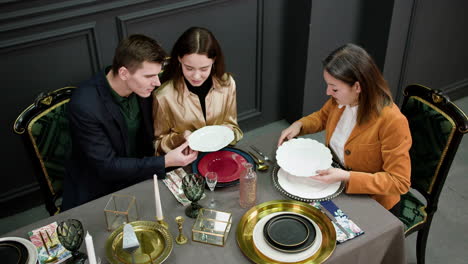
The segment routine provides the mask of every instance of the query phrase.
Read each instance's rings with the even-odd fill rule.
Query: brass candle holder
[[[184,236],[182,230],[183,230],[183,226],[184,218],[181,216],[177,216],[175,219],[176,222],[178,226],[179,234],[175,240],[177,244],[186,244],[188,240],[186,236]]]
[[[157,217],[154,218],[156,218],[156,222],[165,228],[168,229],[168,223],[163,219],[165,218],[163,218],[159,220],[158,221]]]

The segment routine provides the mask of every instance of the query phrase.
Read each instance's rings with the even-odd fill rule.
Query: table
[[[369,264],[374,263],[406,263],[404,228],[402,223],[393,215],[367,195],[347,195],[343,194],[332,200],[366,233],[358,237],[338,245],[326,263],[354,264],[359,263]],[[220,263],[227,264],[250,263],[249,259],[245,257],[237,244],[235,232],[240,219],[247,210],[240,207],[238,202],[239,194],[239,186],[215,189],[215,197],[219,205],[217,209],[233,213],[233,224],[225,248],[192,241],[191,236],[191,228],[195,220],[185,217],[184,211],[185,207],[178,203],[171,193],[160,180],[159,186],[165,219],[169,224],[169,229],[174,238],[178,233],[177,226],[174,220],[176,216],[182,215],[186,220],[184,224],[184,234],[190,239],[186,245],[178,245],[174,242],[174,249],[165,263]],[[60,221],[71,218],[79,219],[85,228],[93,237],[96,254],[101,257],[103,263],[107,263],[104,247],[107,239],[111,232],[107,232],[103,209],[111,195],[107,195],[78,207],[18,229],[3,235],[28,238],[27,232],[55,221]],[[140,220],[155,220],[155,208],[153,186],[152,180],[148,180],[121,190],[115,193],[132,195],[136,197],[139,209]],[[257,172],[258,177],[257,188],[257,204],[272,200],[285,199],[274,187],[271,178],[271,168],[265,172]],[[236,147],[245,150],[249,150],[248,146],[253,143],[271,158],[275,157],[276,143],[280,131],[271,131],[251,141],[241,141]],[[208,205],[210,199],[205,199],[199,202],[202,205]],[[86,252],[84,241],[80,251]]]

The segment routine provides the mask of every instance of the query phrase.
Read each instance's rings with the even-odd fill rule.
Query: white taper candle
[[[95,252],[93,243],[92,236],[91,236],[88,231],[85,237],[85,242],[88,256],[89,264],[95,264],[97,263],[96,260]]]
[[[158,182],[157,175],[155,174],[153,175],[154,179],[154,188],[155,198],[156,212],[156,216],[157,220],[162,220],[164,219],[162,209],[161,203],[159,190],[158,186]]]

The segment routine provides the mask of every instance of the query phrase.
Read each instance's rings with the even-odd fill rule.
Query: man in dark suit
[[[152,39],[143,35],[132,35],[120,42],[116,50],[112,66],[80,85],[73,94],[68,107],[72,141],[72,157],[67,167],[67,173],[65,179],[62,209],[66,210],[144,180],[152,178],[155,173],[160,178],[165,177],[165,167],[188,165],[196,159],[198,153],[190,149],[187,142],[163,156],[154,156],[153,139],[152,102],[151,92],[157,87],[161,85],[158,76],[167,53]]]

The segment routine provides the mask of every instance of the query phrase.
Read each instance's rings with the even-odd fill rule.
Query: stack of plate
[[[297,138],[285,142],[277,149],[276,156],[277,163],[280,167],[275,168],[272,175],[275,186],[279,191],[290,198],[306,202],[318,201],[330,199],[340,194],[344,187],[344,182],[338,182],[330,184],[323,183],[309,178],[309,176],[316,175],[316,171],[331,168],[333,163],[331,151],[324,145],[316,140],[304,138]]]
[[[228,187],[239,183],[239,179],[242,173],[245,169],[244,165],[247,163],[254,165],[254,161],[250,155],[239,149],[226,147],[218,151],[206,153],[199,153],[197,160],[192,163],[192,170],[194,173],[198,173],[205,177],[207,172],[217,172],[218,178],[216,188],[221,187]]]
[[[29,264],[33,264],[37,263],[38,256],[35,245],[30,241],[23,238],[15,237],[5,237],[0,239],[0,257],[1,263],[8,263]]]
[[[310,220],[303,216],[298,214],[284,213],[286,214],[280,214],[269,219],[264,226],[263,233],[266,242],[273,248],[279,251],[287,253],[294,253],[301,252],[311,247],[315,241],[316,233],[315,228]]]
[[[289,200],[287,201],[272,201],[264,203],[252,208],[243,216],[238,225],[236,233],[239,246],[245,255],[251,259],[254,263],[321,263],[327,259],[332,253],[335,247],[336,241],[336,234],[333,226],[329,219],[318,210],[310,205],[296,201]]]

